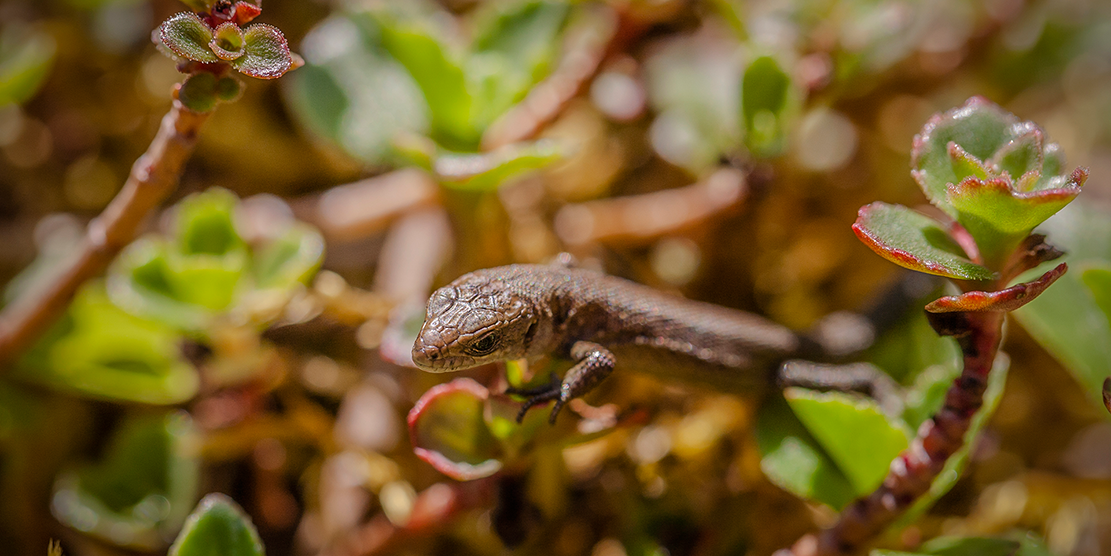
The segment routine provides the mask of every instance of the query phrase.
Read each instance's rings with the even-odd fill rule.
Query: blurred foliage
[[[864,307],[897,278],[890,265],[857,244],[849,227],[860,206],[879,199],[920,211],[927,202],[908,173],[914,138],[930,116],[981,94],[1061,144],[1054,152],[1036,132],[1044,181],[1084,165],[1092,174],[1079,200],[1036,227],[1067,254],[1070,271],[1015,316],[968,447],[952,459],[926,500],[877,547],[876,554],[1099,554],[1111,551],[1110,426],[1098,398],[1111,365],[1109,189],[1111,165],[1111,7],[1100,1],[735,0],[645,1],[470,0],[269,2],[255,25],[275,25],[307,64],[281,80],[240,86],[231,76],[195,72],[176,94],[213,113],[173,200],[100,279],[87,283],[60,322],[0,382],[0,496],[0,544],[13,554],[41,554],[50,538],[61,538],[65,555],[136,554],[273,554],[495,554],[518,542],[522,553],[609,556],[641,554],[769,554],[824,523],[854,496],[870,490],[904,440],[934,411],[960,366],[954,341],[936,337],[919,311],[897,316],[865,357],[907,387],[903,414],[887,416],[861,398],[796,391],[761,403],[619,370],[571,417],[550,428],[538,408],[517,428],[516,401],[500,395],[500,369],[468,372],[469,386],[402,366],[412,328],[406,303],[422,303],[430,288],[478,266],[543,261],[568,249],[587,265],[696,298],[760,313],[802,331],[832,311]],[[10,301],[42,282],[79,241],[84,225],[110,201],[152,136],[182,76],[149,39],[161,22],[188,7],[211,11],[215,4],[166,0],[7,0],[0,13],[0,257]],[[741,167],[749,179],[734,204],[700,213],[689,197],[668,197],[657,213],[626,216],[607,202],[685,188],[725,165]],[[321,192],[411,167],[433,183],[430,194],[407,182],[392,195],[325,209]],[[951,159],[947,144],[924,169],[958,169],[985,182],[1002,134]],[[537,128],[493,150],[489,134],[521,114]],[[936,239],[949,233],[941,212],[925,207],[918,236]],[[949,268],[974,269],[953,244],[926,243]],[[512,384],[544,382],[549,366],[510,367]],[[637,236],[640,224],[674,221],[660,236]],[[1011,119],[997,114],[984,125],[1009,134]],[[476,454],[475,474],[460,473],[455,461]],[[1015,186],[1026,172],[997,156]],[[408,423],[419,457],[405,438],[409,408],[422,417]],[[604,225],[621,232],[582,244]],[[1046,265],[1015,279],[1030,281],[1053,267]]]

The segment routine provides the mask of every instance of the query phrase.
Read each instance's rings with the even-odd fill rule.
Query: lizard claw
[[[521,424],[528,410],[535,406],[548,401],[555,400],[555,404],[548,422],[554,424],[556,416],[563,405],[563,401],[561,398],[561,389],[557,386],[549,386],[545,391],[529,396],[524,402],[516,417],[517,424]]]

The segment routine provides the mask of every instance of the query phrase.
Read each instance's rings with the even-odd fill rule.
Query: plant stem
[[[79,287],[87,280],[103,271],[123,247],[131,242],[147,214],[176,188],[184,164],[194,149],[199,130],[209,114],[189,111],[175,100],[147,151],[136,161],[124,186],[100,215],[89,223],[84,239],[71,258],[63,262],[46,283],[21,297],[0,311],[0,371],[4,370],[48,328],[66,309]]]
[[[943,407],[920,427],[911,445],[892,462],[889,472],[881,486],[869,496],[856,500],[843,510],[837,523],[820,533],[816,538],[809,536],[797,542],[791,551],[797,556],[810,555],[832,556],[854,553],[865,543],[880,533],[927,491],[950,457],[962,447],[973,416],[982,405],[989,372],[993,365],[1001,339],[1005,312],[948,313],[942,326],[937,320],[931,321],[940,334],[956,336],[963,354],[964,370],[948,390]]]

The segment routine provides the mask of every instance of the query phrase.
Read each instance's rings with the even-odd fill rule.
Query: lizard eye
[[[497,339],[496,334],[489,334],[475,341],[470,345],[468,350],[471,354],[480,356],[491,353],[497,346]]]

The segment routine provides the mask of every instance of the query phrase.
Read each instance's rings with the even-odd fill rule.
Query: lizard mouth
[[[412,360],[417,367],[424,371],[441,373],[456,371],[474,366],[473,357],[446,355],[439,347],[425,343],[419,336],[412,350]]]

